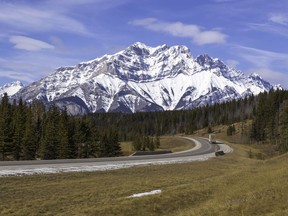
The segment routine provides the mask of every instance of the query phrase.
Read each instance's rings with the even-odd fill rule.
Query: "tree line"
[[[234,123],[243,122],[248,119],[252,120],[252,126],[242,135],[249,136],[250,142],[263,143],[270,143],[277,146],[280,151],[284,152],[288,151],[288,90],[272,90],[258,95],[214,105],[201,107],[189,110],[154,112],[141,112],[132,114],[122,113],[95,113],[82,116],[69,116],[65,110],[60,110],[55,106],[51,106],[47,109],[41,101],[37,101],[27,104],[21,100],[10,103],[6,94],[2,97],[0,105],[0,160],[13,160],[50,159],[72,158],[109,157],[121,155],[120,141],[132,141],[135,150],[153,150],[159,146],[159,136],[167,134],[171,135],[179,133],[192,134],[196,130],[206,127],[212,131],[214,125],[229,125],[227,135],[235,133]]]
[[[109,128],[103,132],[98,131],[93,126],[91,119],[86,116],[69,116],[65,110],[59,110],[56,106],[52,106],[47,110],[42,101],[34,101],[29,104],[24,103],[21,99],[17,102],[10,103],[6,93],[1,99],[0,108],[0,160],[23,160],[46,159],[82,158],[95,157],[109,157],[122,155],[117,132]]]
[[[269,93],[265,92],[258,95],[257,100],[257,104],[254,110],[253,115],[253,121],[251,131],[251,138],[259,144],[268,143],[276,146],[280,152],[288,152],[288,91],[280,90],[271,90]]]

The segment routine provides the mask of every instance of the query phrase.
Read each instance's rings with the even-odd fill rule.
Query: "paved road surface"
[[[186,151],[167,154],[150,155],[138,156],[118,157],[100,158],[78,159],[69,159],[47,160],[40,160],[18,161],[0,161],[0,167],[3,166],[15,166],[20,167],[18,166],[39,165],[62,164],[77,163],[81,164],[82,163],[88,163],[109,162],[113,162],[134,161],[145,160],[166,159],[173,158],[186,157],[206,154],[215,152],[214,151],[214,146],[211,145],[206,139],[202,138],[193,138],[183,137],[184,139],[188,139],[197,143],[197,141],[201,143],[201,146],[196,145],[196,147],[190,150]]]
[[[82,159],[73,159],[51,160],[44,160],[22,161],[4,161],[0,162],[0,176],[13,175],[44,173],[66,172],[89,171],[104,170],[122,168],[140,165],[157,164],[164,164],[171,163],[186,162],[200,160],[205,160],[211,157],[214,157],[215,144],[211,145],[206,138],[195,138],[183,137],[183,139],[188,139],[195,142],[196,146],[189,150],[185,151],[166,154],[135,156],[122,157],[104,158]],[[218,147],[225,152],[229,152],[233,151],[228,145],[222,144],[217,144]]]

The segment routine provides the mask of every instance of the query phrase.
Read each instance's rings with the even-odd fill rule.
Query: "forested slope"
[[[247,98],[209,106],[201,107],[191,110],[156,112],[141,112],[133,114],[119,113],[97,113],[81,116],[69,116],[66,111],[57,109],[56,106],[52,106],[47,110],[41,102],[35,101],[30,104],[26,104],[21,100],[15,101],[11,104],[7,95],[4,95],[0,104],[0,160],[20,160],[43,159],[99,157],[108,156],[117,156],[121,155],[120,141],[135,141],[141,137],[147,140],[155,136],[157,141],[159,136],[166,134],[176,134],[180,133],[191,134],[196,130],[207,127],[210,133],[213,131],[213,126],[221,124],[229,125],[249,119],[253,122],[251,128],[241,135],[248,136],[251,142],[264,143],[268,143],[276,146],[279,151],[284,152],[288,151],[288,91],[282,90],[272,91]]]

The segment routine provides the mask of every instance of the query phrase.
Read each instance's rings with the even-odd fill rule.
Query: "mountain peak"
[[[176,45],[169,48],[171,49],[178,54],[190,54],[190,50],[187,46],[181,45]]]
[[[204,55],[200,55],[195,58],[197,59],[195,59],[198,64],[202,66],[209,65],[210,65],[215,62],[213,60],[208,54],[202,54]]]
[[[24,86],[21,81],[17,81],[19,80],[15,81],[14,81],[10,83],[3,85],[6,86],[19,86],[24,87]]]
[[[135,47],[147,49],[145,48],[149,47],[145,44],[141,42],[137,42],[133,43],[130,47]]]
[[[262,77],[258,74],[254,72],[255,73],[252,73],[248,76],[255,79],[262,79]]]
[[[143,43],[139,42],[135,42],[135,43],[131,45],[127,48],[123,52],[129,56],[134,55],[134,54],[138,56],[149,55],[151,50],[151,47],[148,46]]]
[[[10,96],[11,96],[15,94],[21,89],[25,86],[19,81],[15,81],[10,83],[3,85],[5,86],[0,87],[0,96],[1,96],[5,93],[7,93],[9,97]]]
[[[129,52],[133,51],[134,53],[138,55],[156,54],[163,51],[167,50],[171,50],[171,52],[177,55],[180,54],[186,54],[190,53],[190,51],[188,47],[183,45],[177,45],[171,46],[171,47],[166,44],[154,47],[151,47],[143,43],[139,42],[135,42],[135,43],[129,46],[126,50]]]
[[[203,54],[196,57],[195,61],[201,66],[205,68],[211,68],[209,69],[215,68],[219,68],[227,73],[228,69],[227,65],[225,65],[222,61],[217,58],[213,58],[211,57],[207,54]]]

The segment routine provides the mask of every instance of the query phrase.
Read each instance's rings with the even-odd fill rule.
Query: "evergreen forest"
[[[24,160],[47,159],[82,158],[109,157],[121,156],[120,141],[132,141],[135,150],[144,150],[148,149],[152,151],[160,145],[159,136],[179,134],[191,134],[198,129],[207,128],[209,132],[213,132],[213,126],[222,124],[229,125],[227,132],[228,136],[234,133],[234,123],[249,120],[253,121],[250,127],[242,131],[241,135],[246,137],[249,143],[266,144],[275,145],[279,152],[288,152],[288,90],[273,90],[269,92],[261,93],[257,96],[251,96],[246,98],[208,106],[187,110],[155,112],[141,112],[132,114],[122,113],[95,113],[82,116],[70,116],[65,109],[61,110],[53,105],[48,108],[40,101],[35,100],[29,104],[21,100],[11,102],[7,94],[3,94],[0,104],[0,160]]]

